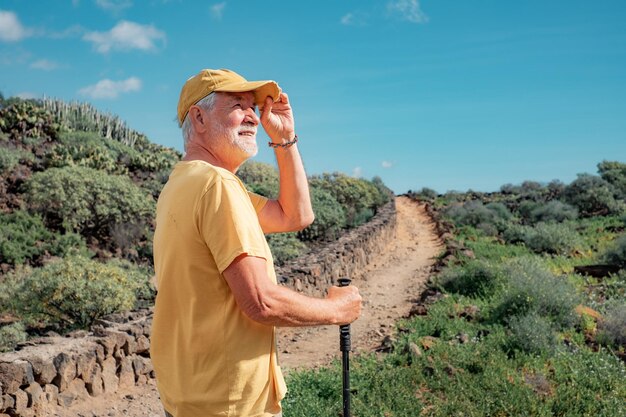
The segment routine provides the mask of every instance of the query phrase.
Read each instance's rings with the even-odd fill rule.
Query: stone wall
[[[92,327],[90,332],[78,331],[63,337],[56,335],[32,340],[20,346],[20,350],[0,355],[0,417],[14,416],[51,416],[60,407],[69,407],[76,402],[99,396],[105,393],[114,393],[136,385],[145,384],[155,376],[149,357],[152,309],[108,316]],[[323,295],[328,287],[336,283],[338,278],[348,277],[356,281],[361,279],[368,266],[395,236],[396,211],[393,201],[382,208],[372,221],[349,232],[337,240],[293,261],[276,271],[281,284],[311,295]]]
[[[154,378],[154,372],[149,358],[151,317],[151,309],[109,316],[105,320],[100,320],[92,328],[90,332],[82,331],[72,333],[66,337],[52,336],[31,340],[18,351],[0,355],[0,386],[2,393],[0,400],[0,416],[43,416],[54,415],[53,411],[57,406],[68,407],[75,402],[108,393],[116,392],[135,385],[147,383],[150,378]]]
[[[317,250],[298,258],[282,267],[276,269],[277,276],[280,283],[308,295],[323,296],[327,288],[332,285],[336,285],[339,278],[346,277],[356,281],[362,278],[368,267],[392,240],[395,236],[396,215],[395,202],[392,201],[380,209],[375,217],[369,222],[348,232],[336,241],[328,244]]]

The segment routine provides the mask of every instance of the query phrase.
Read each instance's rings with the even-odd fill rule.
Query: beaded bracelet
[[[293,145],[298,142],[298,137],[296,133],[293,140],[283,143],[278,143],[268,142],[268,146],[272,147],[273,148],[279,148],[277,147],[287,148]]]

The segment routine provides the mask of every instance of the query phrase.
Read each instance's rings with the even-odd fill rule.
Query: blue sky
[[[603,160],[626,160],[626,1],[584,1],[421,0],[287,2],[150,0],[1,0],[0,5],[0,91],[5,96],[48,97],[89,102],[99,109],[116,114],[157,143],[182,150],[180,132],[175,121],[177,100],[183,81],[203,68],[230,68],[250,79],[274,79],[291,96],[302,155],[309,174],[338,171],[367,178],[377,175],[397,193],[426,186],[441,192],[449,190],[497,190],[502,184],[559,179],[567,183],[583,172],[596,173],[596,164]],[[259,161],[274,163],[273,152],[265,147],[266,138],[260,134]]]

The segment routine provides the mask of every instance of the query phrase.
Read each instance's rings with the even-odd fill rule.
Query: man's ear
[[[206,119],[201,108],[194,105],[189,108],[189,117],[194,130],[200,132],[206,130]]]

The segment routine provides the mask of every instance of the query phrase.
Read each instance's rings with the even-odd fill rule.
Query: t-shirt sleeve
[[[268,202],[268,198],[265,197],[255,193],[248,191],[248,194],[252,203],[256,213],[260,213],[260,212],[266,204]]]
[[[265,247],[265,239],[252,202],[246,191],[237,181],[221,178],[206,191],[202,198],[196,214],[199,231],[212,255],[221,274],[232,263],[235,258],[245,253],[251,256],[266,258]]]

